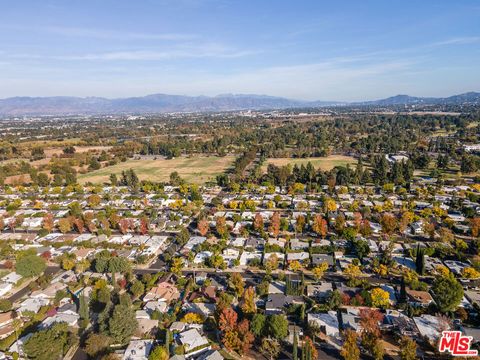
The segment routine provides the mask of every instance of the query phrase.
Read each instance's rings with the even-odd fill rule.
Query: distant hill
[[[0,100],[0,114],[13,116],[30,115],[58,115],[81,114],[152,113],[181,112],[206,112],[242,110],[262,110],[309,107],[341,106],[350,104],[345,102],[325,101],[303,101],[271,96],[248,94],[225,94],[212,97],[204,96],[191,96],[160,94],[147,95],[149,96],[112,99],[97,97],[68,97],[64,96],[54,97],[14,97]],[[371,105],[378,106],[422,104],[456,104],[475,103],[480,104],[480,93],[470,92],[445,98],[433,98],[413,97],[406,95],[400,95],[380,100],[352,103],[350,105]]]
[[[357,103],[363,105],[378,105],[380,106],[397,105],[430,104],[449,105],[474,104],[480,104],[480,93],[476,92],[469,92],[467,93],[461,94],[443,98],[423,97],[414,97],[407,95],[398,95],[384,99],[363,102]]]

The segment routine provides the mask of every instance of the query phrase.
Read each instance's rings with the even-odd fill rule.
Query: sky
[[[393,0],[363,1],[282,0],[43,0],[0,0],[0,97],[26,96],[100,96],[109,98],[139,96],[156,93],[191,95],[246,94],[261,94],[306,100],[356,101],[377,99],[400,94],[416,96],[446,96],[471,91],[480,91],[480,1],[474,0]]]

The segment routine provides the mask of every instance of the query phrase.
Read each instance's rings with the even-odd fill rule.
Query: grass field
[[[273,164],[277,166],[283,166],[289,164],[293,166],[296,164],[300,166],[302,164],[306,165],[310,161],[315,168],[315,170],[319,168],[324,171],[330,170],[336,166],[344,166],[348,164],[356,164],[357,160],[353,157],[341,155],[331,155],[327,157],[298,158],[271,158],[267,159],[266,164],[262,167],[263,171],[266,171],[268,164]]]
[[[151,159],[131,160],[84,174],[77,176],[80,183],[92,182],[93,183],[101,183],[108,182],[110,174],[115,174],[120,175],[123,170],[134,169],[140,180],[149,180],[158,182],[163,181],[168,181],[171,172],[177,171],[182,178],[191,183],[202,184],[209,180],[213,180],[215,176],[222,173],[235,161],[233,156],[220,157],[210,156],[198,156],[190,158],[182,157],[168,160],[160,159]]]

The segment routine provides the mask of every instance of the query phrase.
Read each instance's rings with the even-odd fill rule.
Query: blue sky
[[[480,91],[480,2],[475,0],[370,1],[272,0],[104,0],[40,1],[4,0],[0,4],[0,97],[65,95],[117,97],[138,96],[154,93],[197,95],[214,95],[226,93],[255,93],[311,100],[359,100],[381,98],[401,93],[418,96],[444,96],[469,91]]]

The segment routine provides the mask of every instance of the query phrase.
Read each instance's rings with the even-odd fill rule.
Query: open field
[[[74,146],[76,153],[84,153],[90,151],[97,153],[99,153],[102,151],[107,151],[111,149],[111,146]],[[50,158],[56,155],[59,156],[63,154],[63,148],[53,147],[52,148],[48,148],[44,151],[47,158]]]
[[[300,166],[302,164],[306,165],[310,161],[315,168],[315,170],[319,168],[324,171],[330,170],[336,166],[344,166],[348,164],[356,164],[357,160],[353,157],[341,155],[331,155],[327,157],[296,158],[271,158],[267,159],[266,164],[262,168],[263,171],[266,171],[268,164],[273,164],[277,166],[283,166],[289,164],[293,166],[296,164]]]
[[[84,174],[80,174],[78,178],[80,183],[92,182],[93,183],[101,183],[108,182],[110,174],[115,173],[118,177],[125,170],[133,168],[141,180],[149,180],[158,182],[163,181],[168,181],[171,172],[177,171],[182,178],[191,183],[202,184],[209,180],[213,180],[215,176],[225,171],[233,162],[236,157],[230,156],[223,157],[207,156],[196,156],[194,157],[183,157],[167,160],[161,159],[131,160]]]
[[[60,140],[35,140],[25,141],[18,144],[19,148],[50,147],[62,148],[67,146],[74,145],[72,146],[81,145],[82,141],[80,138],[72,138],[74,137],[66,139]]]

